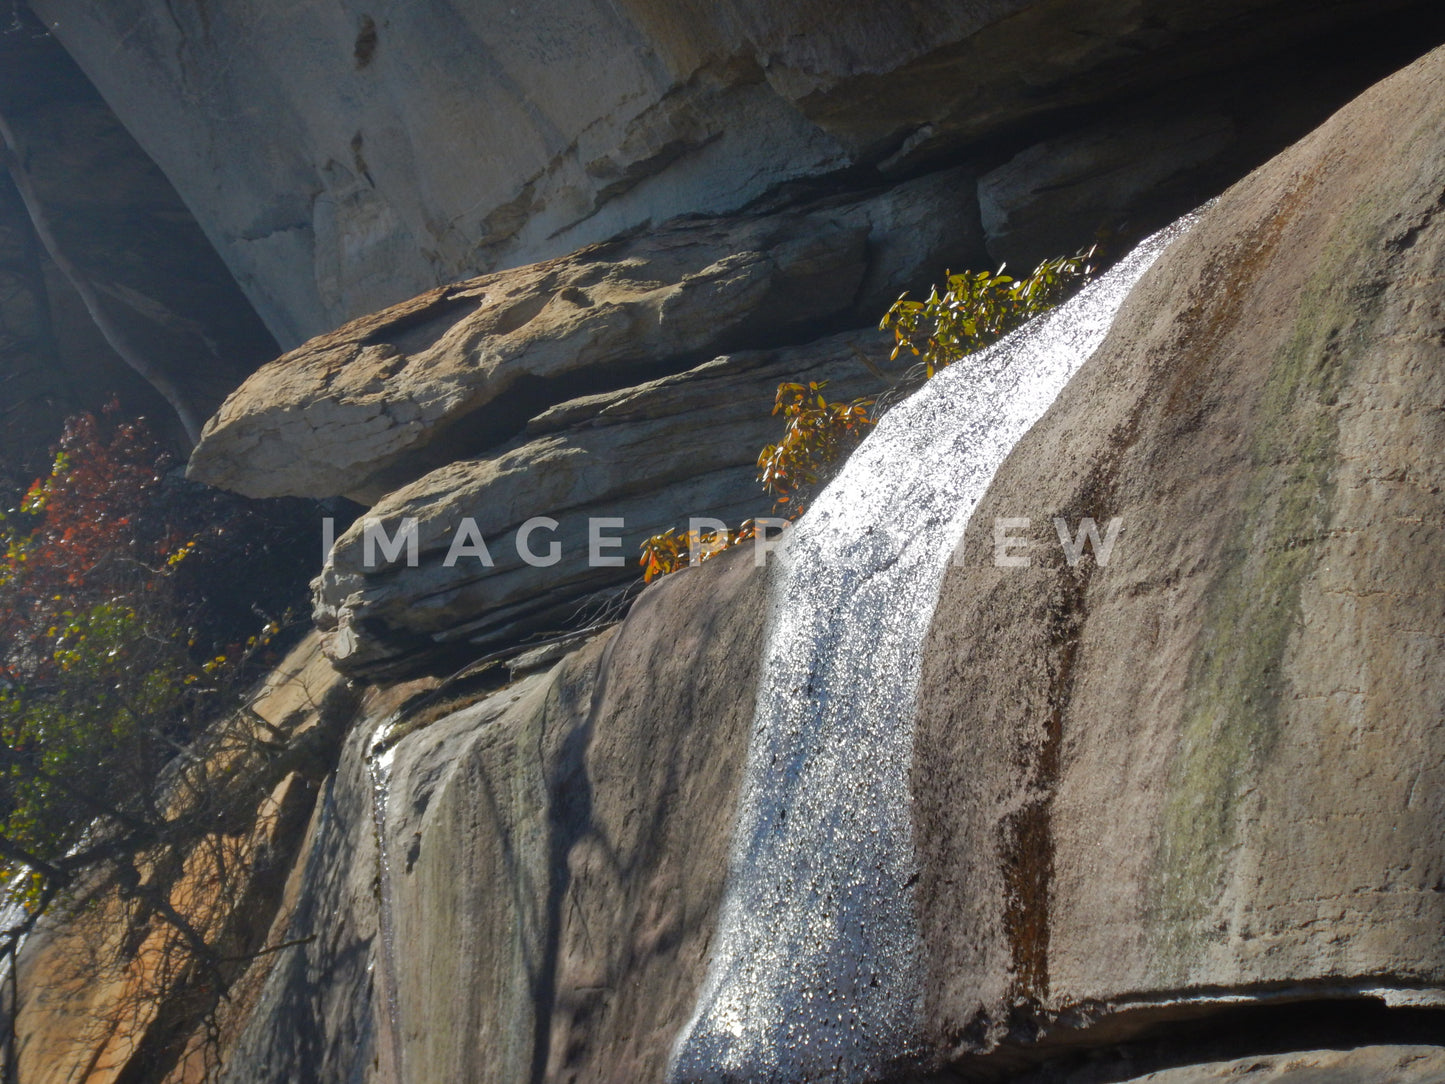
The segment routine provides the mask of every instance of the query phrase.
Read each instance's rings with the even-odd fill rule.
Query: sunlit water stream
[[[1192,216],[1150,238],[1066,305],[963,364],[945,370],[888,413],[793,530],[774,567],[768,633],[724,903],[696,1013],[677,1041],[669,1076],[672,1081],[866,1080],[907,1061],[917,1046],[921,1020],[922,962],[911,887],[915,866],[908,777],[920,653],[945,570],[971,514],[1005,457],[1103,341],[1125,296],[1162,251],[1193,224]]]

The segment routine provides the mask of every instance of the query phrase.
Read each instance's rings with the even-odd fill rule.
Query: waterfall
[[[398,962],[395,932],[394,883],[388,845],[387,809],[392,770],[397,745],[392,735],[398,716],[392,715],[384,719],[374,732],[368,747],[367,763],[372,783],[372,811],[377,852],[378,920],[380,944],[372,959],[373,969],[379,960],[381,974],[376,978],[385,1013],[384,1028],[390,1060],[390,1076],[382,1079],[405,1082],[404,1063],[404,1045],[398,999]]]
[[[919,1047],[923,964],[911,890],[915,867],[908,778],[920,653],[944,573],[972,512],[1004,458],[1102,342],[1128,292],[1169,243],[1193,225],[1192,216],[1150,238],[1072,300],[980,354],[943,371],[886,415],[791,532],[774,563],[767,636],[727,883],[709,965],[693,1018],[678,1037],[668,1075],[673,1082],[726,1081],[870,1080],[907,1063]]]

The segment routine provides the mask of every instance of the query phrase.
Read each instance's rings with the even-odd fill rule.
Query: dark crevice
[[[606,697],[614,639],[605,648],[596,665],[596,674],[586,718],[565,737],[547,776],[549,881],[545,914],[543,956],[533,984],[532,1001],[535,1011],[532,1054],[529,1078],[532,1084],[544,1084],[552,1054],[552,1035],[557,1006],[557,982],[560,963],[564,905],[572,886],[569,858],[574,848],[594,830],[592,787],[587,765],[587,752]]]
[[[862,193],[961,165],[980,176],[1041,142],[1072,136],[1085,129],[1141,119],[1174,120],[1216,113],[1233,122],[1237,134],[1227,150],[1156,185],[1122,213],[1095,221],[1078,221],[1069,237],[1056,240],[1055,251],[1032,254],[1041,259],[1083,246],[1098,235],[1107,237],[1113,250],[1121,252],[1216,195],[1308,133],[1339,108],[1382,79],[1408,65],[1445,40],[1445,6],[1419,3],[1398,8],[1389,18],[1369,12],[1234,61],[1192,70],[1144,51],[1139,57],[1152,66],[1131,80],[1122,73],[1095,71],[1078,77],[1096,84],[1068,105],[1047,105],[1042,91],[1038,110],[985,133],[958,137],[883,173],[878,168],[901,150],[912,134],[881,143],[861,162],[830,173],[786,181],[746,205],[744,212],[781,211],[819,198]],[[1229,25],[1211,33],[1219,57],[1230,56],[1225,44],[1259,37],[1247,29]],[[1049,87],[1050,99],[1070,101],[1066,87]],[[882,95],[888,95],[887,76],[879,76]]]
[[[201,420],[253,369],[276,354],[276,345],[205,234],[164,175],[127,131],[66,51],[22,5],[11,24],[0,28],[0,112],[9,122],[18,156],[9,166],[28,190],[23,214],[12,197],[0,211],[0,251],[31,243],[23,235],[38,228],[37,217],[48,225],[37,280],[33,258],[23,277],[49,295],[35,306],[33,341],[0,343],[0,373],[23,372],[34,358],[43,358],[52,382],[65,381],[64,394],[31,398],[37,407],[24,427],[9,430],[0,445],[0,460],[23,471],[57,437],[62,417],[77,409],[98,410],[115,394],[129,413],[145,413],[177,451],[187,443],[180,422],[150,376],[142,379],[106,340],[118,334],[129,352]],[[85,284],[84,296],[68,281],[75,276]]]
[[[378,44],[379,38],[377,27],[373,17],[364,14],[361,18],[353,53],[354,62],[357,69],[362,69],[368,66],[374,58]]]
[[[1372,1045],[1445,1045],[1445,1010],[1432,1008],[1390,1008],[1380,999],[1322,985],[1318,988],[1259,992],[1260,1001],[1248,1005],[1188,1004],[1156,1005],[1108,1015],[1085,1027],[1052,1021],[1021,1021],[1015,1036],[993,1053],[962,1060],[937,1077],[938,1084],[948,1081],[989,1084],[1118,1084],[1152,1072],[1214,1062],[1315,1050],[1344,1051]]]

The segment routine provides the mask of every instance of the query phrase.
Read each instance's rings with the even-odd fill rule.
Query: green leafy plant
[[[998,270],[947,274],[942,293],[937,286],[923,302],[901,296],[880,321],[880,329],[894,333],[893,361],[906,351],[920,360],[882,396],[830,402],[823,393],[825,382],[780,384],[772,412],[785,418],[781,440],[763,447],[757,462],[757,478],[766,493],[774,497],[774,513],[795,520],[872,428],[888,402],[942,370],[983,349],[1062,302],[1095,274],[1099,264],[1097,245],[1075,255],[1042,261],[1027,278],[1015,279]],[[698,547],[694,535],[679,535],[675,527],[642,542],[644,582],[688,566]],[[754,536],[751,520],[737,531],[709,542],[706,557]]]
[[[50,474],[30,487],[19,508],[0,519],[0,637],[0,872],[33,904],[66,886],[100,848],[113,850],[114,834],[164,821],[156,780],[192,736],[239,661],[275,634],[270,623],[247,644],[216,650],[197,627],[201,601],[183,573],[185,564],[196,559],[200,540],[187,532],[189,515],[170,508],[163,477],[169,460],[141,422],[107,422],[85,414],[68,423]]]
[[[296,557],[314,552],[314,532],[289,503],[283,514],[185,481],[143,422],[120,420],[112,411],[69,419],[49,470],[0,521],[0,891],[4,904],[0,955],[11,955],[53,903],[64,902],[68,931],[99,915],[91,946],[78,955],[78,982],[129,973],[126,1012],[147,1019],[164,1000],[193,1020],[209,1018],[235,976],[257,950],[239,902],[251,883],[250,858],[276,807],[277,786],[291,772],[317,773],[325,755],[250,710],[249,689],[271,662],[283,615],[272,621],[238,600],[299,595],[306,567]],[[322,740],[340,740],[327,723]]]
[[[862,440],[874,422],[870,412],[875,402],[873,398],[860,398],[847,402],[829,402],[822,393],[825,383],[814,382],[809,384],[785,383],[778,387],[773,414],[785,417],[784,432],[779,442],[765,446],[758,458],[758,480],[766,492],[775,497],[775,510],[794,518],[801,514],[807,501],[836,471],[839,464]]]
[[[640,563],[644,570],[644,582],[649,583],[656,578],[692,565],[694,554],[699,564],[730,548],[756,536],[757,526],[754,520],[746,520],[738,529],[706,533],[699,531],[689,531],[679,535],[676,527],[648,538],[642,544],[643,555]]]
[[[880,329],[894,333],[895,343],[891,357],[896,360],[905,349],[925,365],[925,378],[992,344],[1035,317],[1056,306],[1097,271],[1097,245],[1075,255],[1044,261],[1027,277],[1017,280],[1005,274],[1002,266],[996,274],[984,271],[947,274],[942,294],[936,286],[925,301],[909,300],[905,293],[881,320]]]

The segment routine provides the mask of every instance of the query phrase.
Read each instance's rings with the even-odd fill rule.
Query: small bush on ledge
[[[989,346],[1036,317],[1057,306],[1099,271],[1099,254],[1096,245],[1077,254],[1041,262],[1027,278],[1015,279],[998,270],[947,274],[942,294],[935,286],[926,300],[916,302],[901,295],[878,325],[894,334],[893,361],[906,351],[919,360],[881,396],[829,402],[823,393],[825,383],[784,383],[778,387],[772,414],[784,417],[784,433],[777,443],[764,446],[757,461],[757,478],[766,493],[774,497],[774,512],[796,520],[876,423],[886,405],[948,367]],[[721,538],[698,539],[696,532],[679,534],[677,527],[646,539],[641,546],[645,582],[689,566],[695,553],[700,561],[755,535],[753,521]]]

